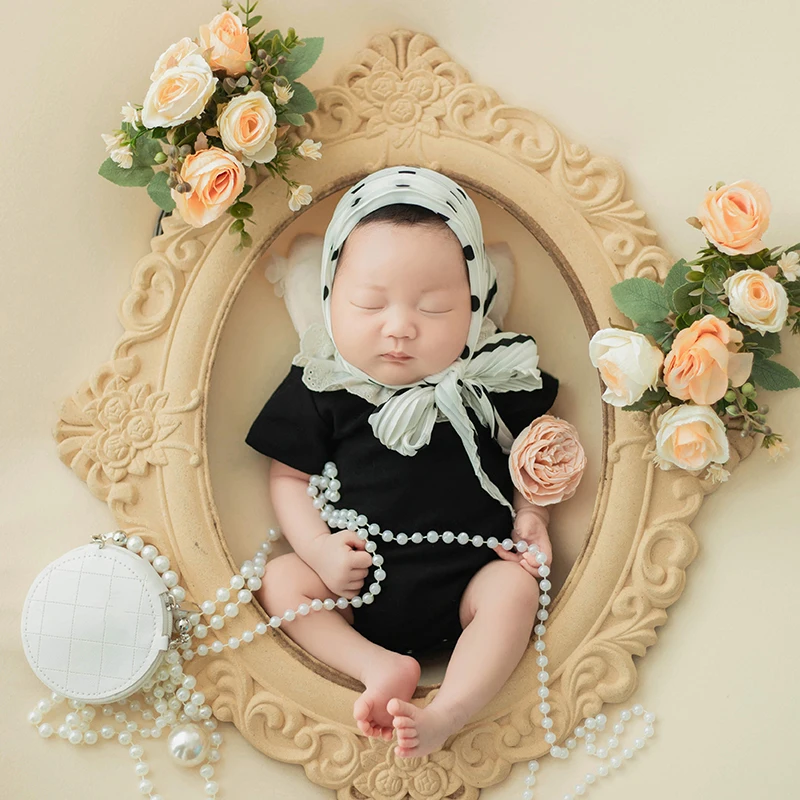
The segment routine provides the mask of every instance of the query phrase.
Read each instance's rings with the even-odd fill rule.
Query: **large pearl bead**
[[[210,743],[207,732],[201,727],[193,723],[185,723],[174,728],[167,739],[169,754],[177,764],[188,767],[195,766],[206,759],[210,747]]]

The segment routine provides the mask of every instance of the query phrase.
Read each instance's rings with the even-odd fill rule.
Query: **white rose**
[[[786,321],[788,310],[788,297],[784,288],[780,284],[760,270],[746,269],[735,273],[724,282],[724,289],[728,296],[730,310],[747,326],[762,333],[780,331]]]
[[[672,408],[659,418],[656,439],[656,452],[660,462],[667,462],[685,470],[700,470],[712,463],[724,464],[729,459],[729,445],[724,424],[711,407],[688,404]],[[668,469],[663,463],[659,463],[660,469]]]
[[[208,63],[201,56],[194,54],[185,58],[176,66],[165,70],[151,85],[145,97],[142,112],[142,121],[147,128],[164,127],[174,127],[200,115],[214,92],[218,79],[214,76]]]
[[[239,95],[228,103],[218,118],[217,124],[225,149],[240,156],[244,166],[251,166],[253,162],[266,163],[272,160],[277,154],[277,148],[275,144],[277,116],[273,107],[264,93],[257,91],[252,91],[245,95]]]
[[[201,52],[199,47],[193,40],[188,37],[184,37],[178,42],[172,45],[160,56],[155,65],[149,80],[154,81],[162,75],[165,71],[178,65],[185,57]]]
[[[792,281],[797,280],[800,276],[800,254],[796,251],[785,253],[778,259],[777,264],[782,271],[788,281]]]
[[[611,328],[598,331],[590,340],[589,351],[591,362],[598,369],[607,388],[602,397],[605,402],[618,407],[627,406],[639,400],[647,388],[654,388],[657,384],[659,371],[664,359],[663,351],[651,344],[645,335],[630,331]]]

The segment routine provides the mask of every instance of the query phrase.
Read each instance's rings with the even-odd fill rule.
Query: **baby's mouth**
[[[382,354],[381,357],[387,360],[395,362],[404,362],[409,360],[413,357],[409,355],[410,354],[394,351],[388,353]]]

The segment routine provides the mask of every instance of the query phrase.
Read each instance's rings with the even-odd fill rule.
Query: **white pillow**
[[[273,284],[276,295],[283,298],[294,327],[300,337],[312,323],[323,324],[322,307],[320,296],[320,273],[323,243],[323,237],[305,233],[296,236],[291,243],[286,257],[271,253],[266,260],[265,276]],[[514,262],[510,246],[505,242],[486,245],[487,255],[494,266],[497,274],[498,290],[494,305],[489,316],[501,330],[510,304],[514,283]]]

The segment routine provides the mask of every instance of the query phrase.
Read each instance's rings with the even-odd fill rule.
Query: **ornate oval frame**
[[[626,324],[611,300],[610,287],[621,279],[638,275],[662,280],[672,262],[633,201],[624,199],[625,177],[619,164],[571,142],[537,113],[506,105],[492,89],[479,85],[427,35],[400,30],[374,37],[329,87],[315,93],[319,107],[295,134],[324,142],[324,159],[293,166],[293,179],[314,185],[317,201],[390,164],[413,163],[440,170],[504,207],[538,239],[562,272],[591,336],[603,320]],[[151,539],[178,567],[190,597],[200,597],[204,587],[227,585],[234,566],[213,501],[206,455],[206,408],[212,364],[228,313],[252,265],[296,216],[287,208],[282,181],[263,182],[250,193],[257,223],[253,248],[236,253],[221,221],[198,231],[175,217],[164,218],[164,233],[152,239],[152,252],[139,260],[118,313],[125,330],[108,361],[62,405],[55,431],[59,456],[113,512],[120,527]],[[535,653],[531,646],[501,693],[440,751],[424,759],[395,759],[393,744],[363,737],[353,723],[352,704],[361,685],[307,655],[281,631],[270,630],[247,647],[200,659],[196,675],[218,718],[232,721],[253,745],[272,758],[302,765],[311,781],[336,790],[339,800],[477,798],[479,789],[503,781],[513,763],[547,753],[537,705]],[[643,656],[683,589],[686,569],[698,551],[690,523],[714,485],[682,472],[655,469],[651,459],[654,435],[646,415],[603,406],[603,463],[589,537],[552,608],[548,631],[551,715],[559,742],[584,716],[596,714],[605,702],[623,702],[637,685],[633,655]],[[730,469],[752,450],[752,443],[733,437]],[[258,607],[243,606],[240,622],[251,630],[264,615]],[[415,696],[428,703],[438,687],[422,685]]]

